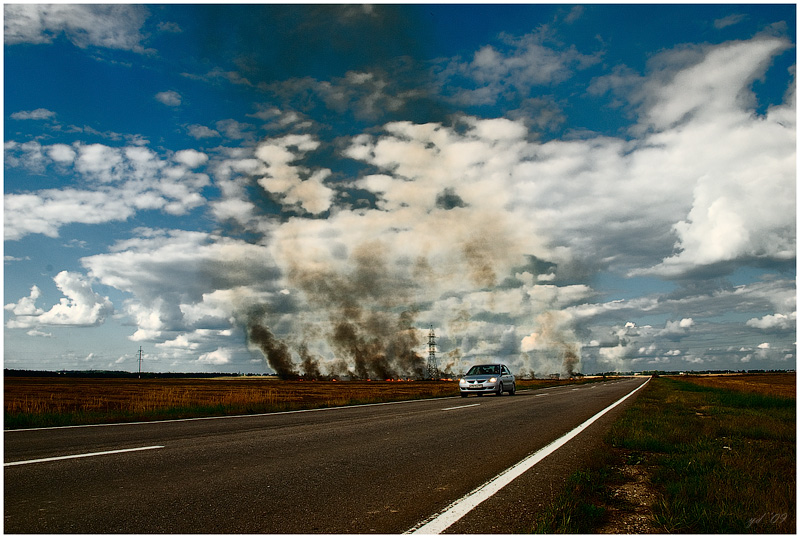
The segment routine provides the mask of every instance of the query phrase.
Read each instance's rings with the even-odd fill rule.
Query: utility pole
[[[139,371],[139,379],[141,379],[141,375],[142,361],[143,360],[142,355],[142,347],[140,346],[138,354],[139,354],[138,361]]]
[[[428,339],[428,356],[426,378],[433,380],[438,380],[440,376],[435,354],[435,348],[436,344],[435,339],[435,334],[432,326],[431,326]]]

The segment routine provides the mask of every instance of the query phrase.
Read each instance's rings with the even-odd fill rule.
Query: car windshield
[[[466,375],[483,375],[498,374],[500,370],[500,367],[496,365],[477,365],[470,368]]]

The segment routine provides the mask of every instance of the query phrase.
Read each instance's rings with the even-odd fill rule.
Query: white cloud
[[[195,124],[187,126],[187,130],[190,136],[196,139],[212,138],[221,136],[219,132],[208,127],[202,125]]]
[[[192,149],[177,151],[174,157],[176,161],[186,166],[191,169],[193,169],[205,164],[208,160],[208,155],[202,152]]]
[[[187,341],[181,335],[209,326],[228,329],[236,322],[234,318],[255,304],[265,302],[275,295],[279,275],[271,260],[270,251],[266,247],[199,232],[178,231],[138,230],[138,237],[118,242],[109,253],[82,258],[82,262],[93,279],[131,295],[132,299],[126,302],[124,312],[135,322],[137,329],[130,338],[139,341],[172,342],[176,345]]]
[[[41,315],[44,311],[42,309],[35,306],[36,300],[40,297],[41,293],[40,289],[34,285],[31,289],[29,296],[21,299],[16,303],[11,303],[4,306],[4,309],[11,312],[18,317],[33,317]]]
[[[38,288],[34,286],[29,297],[21,299],[18,303],[6,305],[5,309],[15,314],[15,318],[8,321],[6,326],[11,329],[20,328],[27,329],[45,326],[92,326],[102,324],[105,318],[113,313],[113,306],[107,297],[103,297],[93,291],[89,282],[80,274],[63,271],[54,276],[54,281],[59,290],[65,295],[59,302],[46,311],[35,307],[34,303],[40,294]]]
[[[115,4],[111,5],[23,4],[4,4],[4,41],[7,46],[21,43],[40,44],[51,43],[55,37],[63,34],[75,45],[82,48],[93,46],[127,50],[141,53],[146,51],[141,43],[143,39],[140,29],[149,15],[148,10],[142,6]]]
[[[75,161],[77,154],[74,148],[65,144],[54,144],[47,149],[48,156],[55,162],[61,164],[71,164]]]
[[[17,120],[44,120],[53,118],[56,115],[55,112],[43,108],[39,108],[31,111],[21,111],[11,114],[11,118]]]
[[[179,93],[171,90],[167,91],[159,92],[154,96],[156,100],[167,106],[174,107],[180,106],[182,102],[182,98]]]
[[[31,194],[6,194],[4,201],[4,231],[6,240],[17,240],[29,234],[37,233],[52,237],[57,237],[61,226],[71,223],[96,224],[126,219],[134,213],[128,202],[111,193],[95,191],[82,191],[71,189],[50,189]]]
[[[792,312],[790,315],[778,313],[771,315],[766,315],[760,318],[753,318],[747,321],[746,326],[764,330],[772,330],[776,329],[781,330],[786,330],[795,327],[796,323],[796,312]]]
[[[664,329],[657,334],[672,339],[677,339],[688,334],[690,328],[694,326],[694,320],[691,318],[684,318],[679,321],[667,321]]]
[[[30,336],[37,337],[48,338],[52,338],[54,334],[46,332],[45,332],[38,329],[32,329],[26,332],[26,334]]]
[[[97,144],[83,144],[42,146],[37,143],[6,144],[8,166],[23,166],[35,170],[42,170],[53,164],[66,167],[73,165],[76,172],[85,179],[88,188],[84,190],[71,188],[42,190],[34,193],[7,193],[4,199],[5,239],[17,240],[31,233],[39,233],[56,238],[62,225],[72,223],[97,224],[128,219],[139,210],[161,210],[170,214],[181,215],[205,202],[200,192],[210,181],[208,176],[190,170],[207,163],[207,156],[195,150],[185,150],[174,154],[175,164],[146,147],[135,145],[120,148]]]
[[[741,14],[732,14],[722,18],[714,20],[714,26],[716,29],[720,29],[737,24],[748,18],[747,15],[739,13]]]
[[[693,56],[695,63],[676,71],[670,71],[673,67],[656,74],[644,87],[648,95],[640,126],[660,130],[650,137],[651,142],[669,150],[673,163],[692,163],[686,171],[694,185],[692,206],[685,217],[672,224],[678,239],[675,245],[678,254],[667,257],[650,271],[655,274],[678,275],[695,267],[742,258],[791,259],[795,254],[795,154],[796,142],[793,119],[789,125],[782,107],[772,107],[763,118],[753,115],[753,97],[748,87],[765,69],[772,57],[784,50],[788,43],[778,39],[756,39],[726,44],[696,52]],[[794,110],[794,102],[785,105]]]
[[[332,173],[327,169],[312,171],[306,167],[296,166],[292,163],[307,152],[312,151],[319,146],[319,142],[308,135],[289,135],[285,137],[264,141],[256,149],[255,154],[266,166],[265,175],[258,179],[258,183],[268,192],[277,195],[282,203],[289,207],[298,207],[307,212],[315,215],[327,211],[332,203],[334,191],[325,185],[324,180]]]
[[[198,362],[205,364],[218,365],[222,365],[230,363],[232,354],[230,350],[222,348],[219,348],[213,351],[205,353],[199,356]]]

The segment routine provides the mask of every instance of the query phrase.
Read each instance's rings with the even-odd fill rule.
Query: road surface
[[[646,382],[644,377],[520,392],[516,396],[474,396],[242,417],[4,432],[4,513],[5,533],[377,533],[394,534],[407,532],[505,470],[560,437]],[[630,398],[444,531],[462,533],[506,533],[520,530],[518,526],[548,503],[568,475],[588,458],[608,424],[634,398]]]

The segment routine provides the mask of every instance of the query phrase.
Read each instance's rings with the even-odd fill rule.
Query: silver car
[[[485,364],[481,365],[474,365],[469,370],[459,381],[459,387],[461,396],[466,398],[470,394],[478,394],[493,393],[499,396],[505,391],[514,396],[516,389],[515,382],[515,378],[508,368],[502,364]]]

